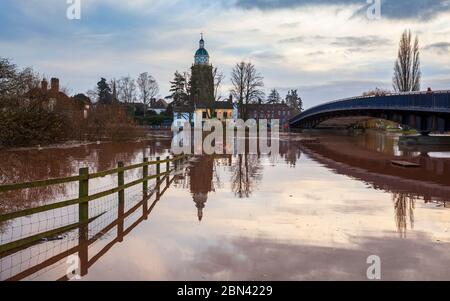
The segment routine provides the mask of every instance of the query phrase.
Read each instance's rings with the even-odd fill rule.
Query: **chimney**
[[[59,79],[55,78],[52,78],[51,81],[51,91],[53,92],[57,92],[55,93],[59,92]]]
[[[41,88],[43,92],[47,92],[48,88],[48,83],[46,79],[43,79],[41,83]]]

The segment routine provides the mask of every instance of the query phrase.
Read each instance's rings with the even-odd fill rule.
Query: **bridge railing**
[[[149,187],[149,181],[155,179],[158,187],[161,183],[161,178],[166,178],[184,162],[189,156],[184,155],[180,156],[168,157],[162,160],[158,157],[155,161],[150,161],[145,157],[142,163],[126,166],[121,162],[118,163],[118,167],[115,169],[93,173],[89,173],[89,168],[80,168],[79,175],[62,178],[44,180],[22,183],[0,185],[0,193],[19,191],[25,189],[45,187],[56,185],[78,182],[79,193],[77,198],[30,208],[18,211],[6,213],[0,215],[0,226],[6,222],[22,218],[30,217],[37,214],[53,211],[63,208],[76,205],[78,206],[78,218],[77,222],[58,226],[57,228],[49,229],[45,231],[39,232],[27,237],[22,237],[16,240],[12,240],[0,245],[0,259],[8,255],[17,250],[36,244],[45,239],[50,239],[58,235],[77,229],[87,228],[87,225],[101,216],[106,212],[102,212],[95,216],[90,216],[90,212],[89,207],[91,203],[104,197],[117,194],[117,200],[119,208],[124,208],[125,200],[125,190],[141,184],[144,197],[148,195]],[[116,175],[118,184],[117,187],[90,194],[89,189],[90,180],[107,177],[105,176]],[[125,184],[125,172],[142,168],[142,177]],[[149,166],[156,165],[156,173],[153,175],[149,175]],[[161,171],[161,166],[165,166],[164,171]],[[174,166],[171,170],[171,162]]]
[[[301,113],[289,121],[293,123],[313,115],[324,112],[355,109],[406,109],[432,111],[446,111],[450,112],[450,91],[437,91],[435,92],[420,92],[406,93],[390,94],[379,96],[362,96],[344,99],[331,102],[316,106]]]

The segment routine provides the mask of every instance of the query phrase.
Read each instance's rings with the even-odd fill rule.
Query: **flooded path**
[[[83,247],[87,257],[82,280],[366,280],[367,258],[372,255],[381,256],[383,280],[450,280],[450,183],[450,149],[402,149],[397,146],[398,136],[375,132],[363,134],[318,133],[281,135],[280,156],[261,156],[250,154],[231,156],[199,156],[164,182],[163,195],[143,202],[141,186],[126,191],[126,214],[118,216],[116,195],[100,200],[90,209],[92,214],[104,214],[89,226],[90,242]],[[142,162],[143,158],[164,158],[169,155],[171,136],[161,135],[148,141],[132,143],[109,143],[63,148],[3,151],[0,166],[0,183],[11,183],[76,175],[80,167],[88,166],[92,172],[115,168],[120,160],[127,165]],[[68,256],[79,253],[83,244],[72,232],[54,241],[46,241],[0,258],[0,280],[17,279],[55,280],[64,278],[71,264]],[[75,183],[43,189],[31,189],[20,192],[0,194],[0,212],[5,213],[76,197],[79,186]],[[26,218],[0,224],[1,245],[31,233],[77,219],[77,208],[68,208],[55,213],[48,213],[36,219]],[[90,194],[118,185],[114,177],[104,177],[90,187]],[[419,168],[408,169],[393,166],[390,162],[395,158],[420,164]],[[127,182],[142,176],[139,171],[125,173]]]

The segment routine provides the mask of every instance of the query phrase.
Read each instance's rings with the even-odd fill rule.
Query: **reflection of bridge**
[[[429,201],[436,200],[445,202],[450,201],[450,187],[448,183],[449,180],[445,175],[450,173],[450,161],[435,160],[427,157],[420,158],[418,163],[424,165],[427,172],[424,172],[422,168],[419,169],[407,170],[392,165],[387,156],[385,160],[365,158],[358,158],[342,151],[337,150],[320,143],[305,143],[300,146],[301,151],[316,161],[331,169],[339,174],[349,176],[369,184],[378,189],[394,193],[404,194]]]
[[[394,94],[379,96],[358,97],[341,100],[320,105],[305,111],[296,116],[290,120],[290,127],[308,129],[313,128],[326,121],[339,118],[353,119],[355,123],[363,119],[369,119],[373,118],[390,120],[419,130],[423,132],[436,131],[450,131],[450,91],[440,91],[436,92],[425,92]]]

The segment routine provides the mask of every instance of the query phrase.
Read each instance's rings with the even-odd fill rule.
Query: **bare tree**
[[[159,88],[158,84],[154,78],[154,77],[145,72],[140,74],[136,82],[139,90],[140,98],[144,105],[144,118],[146,115],[146,113],[148,105],[156,96],[159,92]]]
[[[412,41],[411,30],[405,30],[401,38],[399,47],[398,56],[394,69],[393,86],[395,91],[402,92],[419,91],[420,89],[421,76],[420,65],[420,60],[419,41],[417,36],[413,46]]]
[[[118,94],[119,100],[125,103],[131,103],[135,101],[136,99],[136,81],[129,76],[125,76],[127,77],[123,77],[117,82]]]
[[[98,93],[95,89],[91,89],[87,91],[86,94],[94,103],[98,101]]]
[[[255,66],[250,62],[246,63],[242,62],[235,65],[232,72],[231,79],[233,87],[231,91],[232,94],[235,99],[238,99],[239,107],[241,117],[245,119],[247,118],[247,111],[246,106],[251,103],[255,102],[259,99],[264,97],[264,93],[261,88],[264,87],[263,78],[260,73],[258,73]]]
[[[32,68],[27,68],[20,70],[16,65],[12,63],[7,59],[0,57],[0,96],[3,97],[21,96],[33,88],[38,87],[41,80],[40,74],[34,72]]]
[[[239,115],[242,116],[244,115],[244,95],[246,79],[245,78],[246,73],[245,72],[245,66],[246,66],[245,62],[241,62],[237,64],[236,64],[232,71],[231,78],[231,80],[233,87],[231,90],[231,93],[234,98],[237,99],[239,107]]]
[[[220,87],[225,77],[223,73],[219,71],[217,67],[215,67],[213,71],[214,85],[214,97],[215,101],[220,101],[222,97],[219,93]]]

